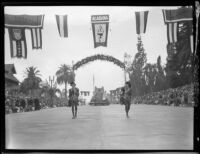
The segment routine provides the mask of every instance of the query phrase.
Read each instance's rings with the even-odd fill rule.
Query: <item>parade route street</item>
[[[10,114],[6,115],[6,148],[11,149],[90,149],[164,149],[193,150],[193,107],[187,107],[160,106],[156,105],[132,105],[130,111],[130,117],[128,120],[125,115],[124,106],[120,105],[98,106],[91,106],[87,105],[85,106],[78,106],[78,115],[77,119],[72,119],[71,108],[67,107],[61,107],[48,109],[44,109],[37,111]]]

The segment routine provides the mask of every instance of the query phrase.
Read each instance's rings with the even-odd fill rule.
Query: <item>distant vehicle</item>
[[[95,87],[95,92],[94,90],[93,96],[90,103],[89,104],[89,105],[98,106],[110,105],[110,104],[107,98],[106,99],[104,95],[105,93],[103,86],[102,88],[99,88]]]

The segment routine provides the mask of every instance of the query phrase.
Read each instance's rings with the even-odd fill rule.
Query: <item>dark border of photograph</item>
[[[6,149],[5,146],[5,111],[4,107],[5,107],[4,103],[2,102],[0,107],[1,111],[1,152],[6,153],[4,154],[21,153],[19,154],[28,153],[36,153],[40,154],[45,153],[55,153],[53,154],[60,153],[103,153],[169,153],[167,152],[174,153],[195,153],[199,152],[199,134],[200,126],[199,111],[200,111],[198,95],[199,95],[199,91],[195,86],[195,92],[194,90],[195,95],[194,98],[195,102],[194,111],[194,125],[193,150],[168,150],[162,149],[164,150],[114,150],[116,149],[110,150],[103,150],[105,149],[99,150],[47,150],[49,149],[43,150],[37,150],[33,149],[29,150],[17,149]],[[4,51],[4,35],[5,31],[4,27],[4,7],[7,6],[190,6],[192,5],[194,9],[195,7],[195,1],[189,1],[183,0],[175,1],[169,2],[171,1],[142,1],[140,0],[133,2],[114,0],[108,2],[98,1],[72,1],[72,0],[65,2],[60,1],[54,2],[46,1],[48,2],[28,2],[24,1],[18,2],[11,1],[7,0],[9,1],[3,2],[1,4],[1,18],[3,22],[1,22],[1,51],[2,56],[0,56],[2,58],[1,63],[2,61],[2,67],[4,67]],[[198,55],[193,55],[197,58],[194,58],[193,64],[195,65],[194,76],[194,80],[198,82],[199,68],[199,59]],[[2,73],[1,72],[1,77],[3,82],[1,82],[2,96],[4,102],[5,100],[5,96],[3,87],[5,87],[4,69],[1,69]],[[195,26],[196,22],[195,14],[195,8],[193,12],[194,18],[193,24],[194,26],[194,35],[196,31],[197,30]],[[199,38],[198,41],[197,51],[199,51]]]

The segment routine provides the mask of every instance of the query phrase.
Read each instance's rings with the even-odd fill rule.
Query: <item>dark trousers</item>
[[[130,109],[130,103],[126,103],[128,104],[125,104],[125,109],[127,113]]]
[[[77,116],[77,102],[71,101],[72,112],[73,116]]]

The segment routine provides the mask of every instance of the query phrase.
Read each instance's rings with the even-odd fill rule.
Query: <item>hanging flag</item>
[[[20,58],[27,58],[27,49],[25,35],[25,28],[9,28],[8,31],[9,32],[10,44],[11,58],[17,57]]]
[[[191,8],[178,8],[180,9],[170,10],[163,10],[164,22],[167,23],[176,22],[185,21],[189,21],[193,20],[193,9]]]
[[[35,49],[39,49],[40,48],[41,50],[42,46],[41,31],[41,29],[39,28],[31,28],[31,32],[32,42],[32,48]]]
[[[94,48],[101,46],[107,47],[108,30],[109,24],[109,15],[92,15],[91,18],[92,26],[93,34],[94,44]]]
[[[5,28],[8,28],[10,40],[10,45],[11,57],[16,57],[20,58],[22,57],[27,58],[27,49],[26,40],[25,29],[30,29],[31,31],[32,44],[32,48],[35,49],[42,48],[42,37],[41,30],[43,27],[44,15],[13,15],[5,14]]]
[[[176,22],[174,23],[167,23],[167,35],[168,43],[176,43],[177,41],[178,27],[178,23]]]
[[[146,28],[148,15],[148,11],[141,11],[139,12],[135,12],[136,22],[136,32],[138,35],[142,33],[145,33],[146,32]]]
[[[61,37],[68,37],[68,32],[67,19],[67,15],[55,15],[56,17],[57,25],[59,33]]]

